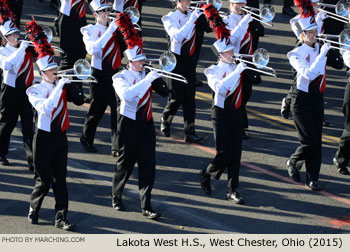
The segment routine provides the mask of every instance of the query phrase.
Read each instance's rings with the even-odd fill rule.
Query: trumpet
[[[321,8],[316,8],[320,11],[327,13],[329,17],[338,21],[345,23],[349,23],[349,19],[345,17],[349,14],[349,6],[350,8],[349,2],[348,2],[344,0],[339,0],[335,5],[331,4],[319,3],[318,4]],[[333,8],[335,9],[335,13],[329,11],[323,10],[322,7],[327,8]]]
[[[339,35],[325,34],[320,34],[317,38],[317,39],[326,43],[332,43],[337,45],[339,46],[330,46],[331,48],[338,49],[350,50],[350,29],[344,29]],[[338,38],[338,42],[327,39],[328,38]]]
[[[47,37],[47,41],[50,43],[52,41],[53,35],[52,29],[48,26],[44,25],[42,26],[43,30],[43,31]],[[59,47],[55,46],[51,46],[53,49],[58,51],[63,54],[64,52],[65,54],[64,50]],[[31,43],[29,45],[34,47],[34,44],[30,41],[26,40],[22,40],[18,39],[17,41],[21,42],[23,41],[27,41]],[[24,32],[20,32],[20,34],[27,34]]]
[[[272,68],[267,66],[267,65],[269,61],[269,54],[267,50],[262,48],[258,48],[253,54],[254,55],[242,54],[236,54],[232,57],[235,57],[237,61],[243,62],[248,64],[252,64],[257,68],[247,67],[245,68],[248,69],[258,72],[275,77],[277,77],[276,71]],[[252,58],[252,62],[241,58],[248,58]],[[271,72],[261,70],[261,69],[265,69],[271,71]]]
[[[273,20],[275,16],[275,12],[274,8],[270,5],[266,4],[268,5],[263,5],[261,9],[258,9],[253,7],[247,6],[241,7],[242,10],[247,13],[251,15],[252,19],[254,19],[262,23],[272,27],[273,26],[272,21]],[[259,14],[258,14],[253,11],[259,11]]]
[[[143,67],[146,69],[150,70],[154,70],[158,72],[160,76],[167,78],[173,79],[187,84],[188,82],[185,77],[179,74],[173,73],[170,72],[175,68],[177,63],[175,55],[170,51],[167,51],[162,54],[159,58],[160,59],[147,59],[146,62],[151,63],[155,61],[158,61],[159,65],[160,65],[161,69],[157,69],[150,66],[144,65]]]
[[[195,7],[189,6],[189,9],[193,10],[196,9],[201,9],[199,10],[204,11],[204,8],[198,8],[199,5],[202,4],[211,4],[218,10],[220,10],[222,6],[222,0],[204,0],[206,1],[201,0],[199,1],[192,1],[189,3],[193,4],[197,4],[197,7]]]
[[[76,61],[72,69],[62,70],[57,72],[57,76],[60,77],[76,77],[80,80],[74,80],[72,79],[69,81],[74,82],[95,82],[96,84],[97,80],[91,74],[91,66],[87,60],[83,59],[80,59]],[[72,72],[75,74],[66,74],[70,72]],[[90,78],[92,79],[87,79]]]

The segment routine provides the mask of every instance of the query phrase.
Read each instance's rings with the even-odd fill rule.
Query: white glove
[[[63,77],[63,78],[59,80],[57,85],[65,86],[63,85],[67,84],[71,83],[71,80],[67,78]]]
[[[145,78],[145,80],[146,80],[152,83],[154,80],[161,77],[158,73],[158,71],[153,70],[147,74]]]
[[[191,14],[191,15],[190,19],[193,20],[197,20],[199,16],[200,16],[204,13],[198,8],[196,8]]]
[[[21,41],[21,43],[19,49],[25,50],[29,45],[31,43],[28,41]]]
[[[106,31],[106,32],[111,33],[113,33],[117,28],[118,27],[116,21],[112,21],[109,25],[109,26]]]
[[[235,71],[241,72],[245,70],[247,66],[244,62],[240,62],[237,66]]]
[[[240,22],[242,24],[246,24],[250,23],[253,19],[252,19],[251,15],[248,14],[247,16],[246,14]]]
[[[330,44],[329,43],[325,43],[321,48],[320,53],[321,55],[326,56],[330,48]]]
[[[320,12],[318,12],[315,19],[317,24],[318,23],[320,22],[318,21],[322,21],[327,18],[328,18],[328,16],[326,12],[322,11]]]

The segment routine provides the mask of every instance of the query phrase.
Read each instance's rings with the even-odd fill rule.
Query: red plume
[[[47,37],[43,30],[42,26],[37,23],[34,19],[34,16],[32,20],[26,24],[26,32],[29,38],[34,45],[35,51],[39,54],[38,58],[45,57],[43,56],[49,55],[54,56],[54,51],[47,39]]]
[[[226,28],[226,24],[224,23],[222,18],[219,14],[217,10],[212,4],[209,4],[204,6],[204,14],[207,19],[209,22],[210,27],[212,28],[216,35],[217,40],[220,39],[229,39],[230,37],[230,31]]]
[[[135,26],[131,21],[129,15],[123,12],[119,14],[118,14],[116,23],[117,21],[118,28],[122,34],[126,43],[128,47],[128,49],[132,49],[135,45],[139,46],[142,50],[143,46],[143,42],[141,37],[138,32],[135,28]]]
[[[0,25],[2,25],[7,21],[10,19],[13,19],[11,20],[15,21],[15,17],[12,11],[11,11],[7,2],[7,0],[0,0]]]
[[[310,0],[294,0],[294,2],[295,6],[299,7],[299,11],[302,18],[310,17],[315,15],[315,13],[314,9],[312,5],[312,1]]]

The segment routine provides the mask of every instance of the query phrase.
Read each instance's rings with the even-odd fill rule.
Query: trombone
[[[201,4],[211,4],[218,10],[220,10],[222,6],[222,0],[200,0],[198,1],[191,1],[190,4],[196,4],[197,6],[198,7],[189,6],[189,9],[193,10],[198,9],[202,11],[204,11],[204,8],[199,8],[198,6]]]
[[[272,68],[267,66],[267,65],[269,61],[269,54],[267,50],[262,48],[258,48],[253,54],[254,55],[242,54],[236,54],[232,57],[235,57],[237,61],[243,62],[248,64],[252,64],[257,68],[247,67],[245,68],[248,69],[258,72],[275,77],[277,77],[276,71]],[[247,57],[252,58],[252,62],[247,60],[241,59]],[[271,72],[260,70],[261,69],[265,69],[271,71]]]
[[[275,15],[275,11],[273,7],[271,5],[267,4],[268,5],[263,5],[261,9],[256,8],[248,6],[241,7],[242,10],[247,13],[251,15],[252,19],[254,19],[262,23],[272,27],[273,26],[272,21],[274,19]],[[259,11],[259,14],[258,14],[253,11]]]
[[[161,69],[154,68],[150,66],[146,65],[142,66],[146,69],[150,70],[154,70],[158,72],[160,76],[167,78],[173,79],[181,82],[188,83],[187,79],[183,76],[179,74],[173,73],[170,72],[175,68],[177,63],[175,55],[170,51],[166,51],[158,58],[160,59],[147,59],[146,62],[151,63],[155,61],[158,61],[159,65],[160,65]]]
[[[321,8],[316,8],[320,11],[327,13],[329,17],[338,21],[345,23],[349,23],[349,19],[345,17],[349,14],[349,12],[348,8],[350,7],[348,2],[343,0],[339,0],[334,6],[333,4],[319,3],[318,4]],[[333,8],[335,9],[335,13],[329,11],[323,10],[322,7],[329,8]]]
[[[140,26],[137,24],[140,18],[140,14],[139,10],[135,7],[133,6],[131,6],[127,8],[122,12],[126,13],[129,17],[131,21],[136,27],[136,29],[141,31],[142,30]],[[108,17],[113,21],[116,21],[119,13],[110,13]]]
[[[50,43],[52,41],[53,35],[52,29],[48,26],[44,25],[42,26],[43,30],[43,31],[47,37],[47,41]],[[58,51],[63,54],[65,53],[64,50],[59,47],[51,45],[51,46],[53,49]],[[18,39],[19,42],[26,41],[30,42],[30,44],[29,45],[34,47],[34,44],[31,42],[33,41],[23,40]],[[23,35],[27,33],[21,32],[20,32],[20,34],[22,34]]]
[[[57,73],[57,77],[76,77],[80,80],[76,80],[72,79],[69,81],[74,82],[95,82],[96,84],[97,80],[91,74],[91,66],[87,60],[83,59],[80,59],[76,61],[73,67],[73,68],[65,70],[58,71]],[[72,72],[75,74],[66,74],[70,72]],[[87,79],[90,78],[92,79]]]
[[[350,50],[350,29],[344,29],[339,35],[325,34],[320,34],[317,38],[317,39],[326,43],[332,43],[337,45],[339,46],[331,46],[333,45],[329,46],[334,49],[339,49]],[[338,42],[327,39],[328,38],[338,38]]]

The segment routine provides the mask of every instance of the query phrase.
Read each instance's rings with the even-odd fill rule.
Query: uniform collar
[[[219,62],[217,65],[225,71],[228,71],[233,69],[235,65],[234,63],[229,63],[231,64],[221,61],[220,59]]]
[[[109,26],[105,26],[97,22],[96,21],[96,26],[101,29],[107,29],[108,27]]]
[[[177,9],[175,12],[176,15],[181,18],[185,18],[189,17],[190,12],[188,11],[187,10],[186,14],[184,14],[180,11]]]
[[[17,50],[18,48],[19,47],[15,47],[13,46],[8,43],[7,43],[5,47],[6,48],[7,48],[11,53]]]
[[[40,84],[50,89],[53,89],[55,86],[55,84],[52,84],[44,80],[42,80]]]

